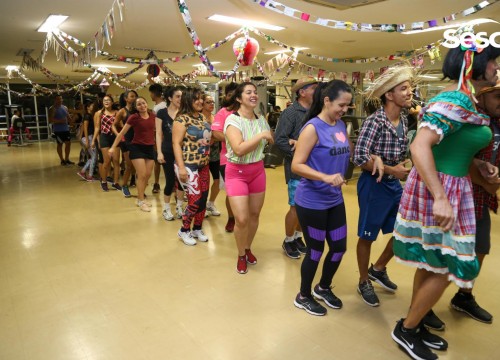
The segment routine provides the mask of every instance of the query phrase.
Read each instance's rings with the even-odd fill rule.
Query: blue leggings
[[[324,251],[325,241],[328,243],[329,249],[323,264],[322,276],[319,283],[322,289],[326,289],[331,286],[333,277],[339,266],[343,256],[346,251],[346,240],[347,232],[345,206],[342,202],[341,204],[325,210],[317,210],[305,208],[296,204],[296,210],[299,221],[302,228],[304,237],[307,247],[307,252],[302,263],[301,270],[301,285],[300,292],[302,296],[310,297],[312,284],[315,275],[321,258]]]
[[[81,171],[82,173],[87,171],[88,170],[90,178],[91,176],[92,178],[95,167],[95,165],[97,157],[97,152],[96,148],[93,148],[89,147],[88,150],[90,157],[87,161],[85,165],[82,169]],[[82,136],[81,142],[84,147],[86,146],[86,138]],[[89,144],[92,142],[93,136],[94,135],[90,135],[88,136]]]

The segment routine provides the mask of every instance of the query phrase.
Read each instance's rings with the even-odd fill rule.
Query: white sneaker
[[[196,245],[197,242],[196,241],[192,236],[191,232],[182,232],[180,229],[178,232],[178,237],[183,241],[185,245],[191,246]]]
[[[209,239],[204,233],[202,229],[198,230],[194,230],[191,232],[191,236],[199,241],[203,242],[207,242]]]
[[[148,204],[143,201],[138,201],[137,204],[141,211],[147,212],[151,212],[151,208]]]
[[[168,221],[170,221],[174,220],[174,217],[171,211],[170,207],[168,207],[164,209],[162,213],[164,219]]]
[[[176,206],[176,218],[178,219],[182,219],[182,218],[184,211],[182,208],[182,206]]]
[[[217,209],[213,203],[212,204],[208,204],[207,202],[207,212],[208,212],[213,216],[220,216],[221,214]]]

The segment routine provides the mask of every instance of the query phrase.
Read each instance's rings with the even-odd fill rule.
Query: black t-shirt
[[[162,153],[168,153],[173,154],[172,139],[172,132],[173,120],[168,113],[167,107],[162,109],[160,109],[156,115],[162,122],[162,131],[163,135],[162,148]]]
[[[131,127],[125,135],[124,137],[126,142],[129,143],[131,143],[134,137],[134,129]],[[125,125],[127,121],[131,114],[130,114],[129,110],[125,107],[124,109],[126,113],[126,115],[124,119],[123,120],[123,125]]]
[[[95,130],[94,123],[92,116],[89,114],[85,114],[83,118],[83,122],[87,121],[88,123],[88,135],[93,135]],[[83,132],[81,133],[83,134]],[[85,135],[81,135],[83,136]]]

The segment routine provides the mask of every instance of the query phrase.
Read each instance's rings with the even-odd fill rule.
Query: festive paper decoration
[[[242,66],[249,66],[253,65],[255,59],[259,51],[259,43],[254,38],[248,37],[237,38],[233,45],[233,51],[238,58],[241,52],[243,52],[243,55],[239,62]]]
[[[156,64],[149,64],[147,68],[147,73],[153,77],[153,78],[159,76],[161,70],[159,66]]]
[[[421,21],[412,23],[411,26],[405,26],[408,24],[379,24],[357,23],[343,20],[343,21],[322,18],[285,5],[279,2],[272,0],[249,0],[254,3],[273,11],[295,19],[330,28],[337,29],[355,31],[388,32],[405,32],[407,28],[413,30],[422,30],[426,28],[434,27],[438,25],[437,20]],[[458,16],[466,17],[476,13],[500,0],[490,0],[488,1],[483,1],[474,6],[444,17],[443,19],[445,23],[454,19]]]

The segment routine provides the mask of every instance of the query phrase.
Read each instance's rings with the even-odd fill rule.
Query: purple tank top
[[[316,170],[326,174],[334,174],[339,173],[344,176],[349,163],[350,154],[350,150],[348,138],[344,122],[340,120],[334,125],[330,125],[316,117],[307,122],[301,131],[308,125],[312,124],[315,128],[318,138],[318,142],[313,148],[306,162],[307,165]],[[321,181],[307,179],[303,177],[297,187],[295,195],[295,201],[299,206],[311,209],[322,210],[337,206],[343,202],[343,198],[341,188],[331,186]]]

